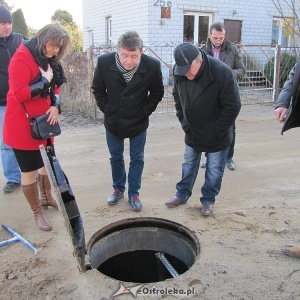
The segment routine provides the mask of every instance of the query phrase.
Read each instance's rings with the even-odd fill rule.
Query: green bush
[[[280,67],[279,84],[280,88],[282,88],[289,75],[290,71],[293,67],[297,61],[298,57],[296,54],[283,53],[280,58]],[[273,83],[274,77],[274,63],[275,59],[273,56],[266,65],[264,70],[265,74],[265,75],[271,83]]]

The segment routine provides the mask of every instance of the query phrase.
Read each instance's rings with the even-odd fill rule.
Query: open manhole
[[[170,278],[174,278],[186,272],[195,263],[200,251],[200,246],[197,237],[187,228],[180,224],[165,219],[153,218],[131,218],[112,223],[96,232],[91,238],[87,246],[89,259],[92,268],[111,278],[124,282],[147,283],[163,281]]]
[[[76,200],[67,177],[63,171],[56,157],[41,145],[40,150],[51,184],[53,190],[53,194],[57,202],[73,247],[73,254],[77,261],[78,267],[80,272],[84,272],[88,269],[96,269],[103,274],[120,281],[126,282],[147,283],[163,281],[170,278],[175,278],[184,273],[192,267],[200,253],[200,246],[197,237],[186,227],[178,223],[165,219],[144,217],[140,218],[131,218],[118,221],[110,224],[96,232],[89,241],[87,246],[85,242],[85,235],[83,222],[77,204]]]

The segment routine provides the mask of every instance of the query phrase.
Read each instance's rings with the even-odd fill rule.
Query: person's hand
[[[53,73],[52,69],[48,63],[48,67],[47,71],[44,71],[40,66],[39,68],[42,76],[46,78],[48,81],[50,83],[53,77]]]
[[[280,107],[276,108],[275,112],[276,118],[280,123],[284,123],[286,118],[286,114],[288,109],[284,107]]]
[[[50,124],[51,125],[53,125],[58,122],[58,118],[59,112],[58,108],[54,106],[50,106],[46,113],[50,115],[49,116],[47,120]]]

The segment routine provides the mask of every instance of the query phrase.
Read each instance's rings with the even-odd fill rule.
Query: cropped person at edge
[[[9,89],[8,80],[8,66],[12,57],[22,42],[24,40],[28,39],[18,33],[12,32],[12,28],[13,20],[10,11],[3,6],[0,6],[0,139],[1,157],[4,175],[7,181],[7,182],[3,188],[4,193],[11,193],[20,185],[21,179],[21,173],[13,149],[4,143],[2,135],[4,118],[7,102],[7,94]]]
[[[158,104],[162,99],[164,91],[160,62],[156,59],[142,53],[143,42],[137,32],[133,31],[128,31],[120,36],[117,45],[117,51],[99,56],[93,77],[92,89],[98,106],[104,114],[104,122],[107,144],[110,154],[110,160],[112,175],[112,185],[114,190],[112,196],[107,199],[108,205],[114,205],[118,203],[119,199],[123,198],[126,184],[126,174],[124,158],[124,141],[128,137],[130,146],[130,159],[128,175],[128,199],[131,209],[135,211],[141,211],[142,205],[139,196],[144,165],[144,150],[146,141],[147,129],[149,125],[149,117],[155,110]]]
[[[52,227],[45,217],[42,207],[52,206],[57,209],[57,204],[51,194],[51,186],[49,180],[41,155],[39,148],[41,144],[45,146],[49,143],[53,146],[54,139],[37,140],[32,138],[30,124],[26,114],[26,110],[30,117],[34,117],[38,115],[49,114],[48,121],[51,125],[57,123],[60,110],[60,87],[66,80],[61,64],[58,62],[62,59],[70,45],[70,36],[67,30],[59,24],[49,24],[40,29],[35,37],[21,45],[19,49],[13,57],[9,66],[9,90],[7,100],[7,107],[4,119],[4,126],[3,130],[4,142],[12,147],[21,170],[21,184],[22,190],[34,214],[34,219],[38,227],[42,230],[51,230]],[[38,185],[40,189],[41,198],[39,198]]]
[[[300,84],[300,57],[290,72],[287,80],[284,85],[282,90],[279,95],[275,109],[275,114],[276,118],[279,123],[284,123],[281,132],[282,136],[283,133],[290,129],[300,127],[300,92],[299,88]],[[292,246],[284,246],[283,251],[286,255],[291,256],[296,258],[300,258],[300,245],[296,245]]]

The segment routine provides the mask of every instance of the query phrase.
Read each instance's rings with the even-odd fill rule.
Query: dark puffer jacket
[[[18,48],[23,40],[27,39],[21,35],[22,34],[12,32],[9,37],[5,38],[0,37],[0,93],[0,106],[6,106],[7,102],[7,94],[9,89],[8,78],[8,66],[10,62],[11,58]]]
[[[162,99],[164,92],[160,62],[156,59],[142,53],[139,66],[132,79],[127,83],[118,69],[116,63],[115,57],[116,53],[112,52],[101,56],[99,56],[95,70],[92,85],[92,89],[98,106],[104,114],[104,124],[106,129],[115,136],[121,138],[132,138],[145,131],[149,125],[149,117],[155,110],[158,104]]]

